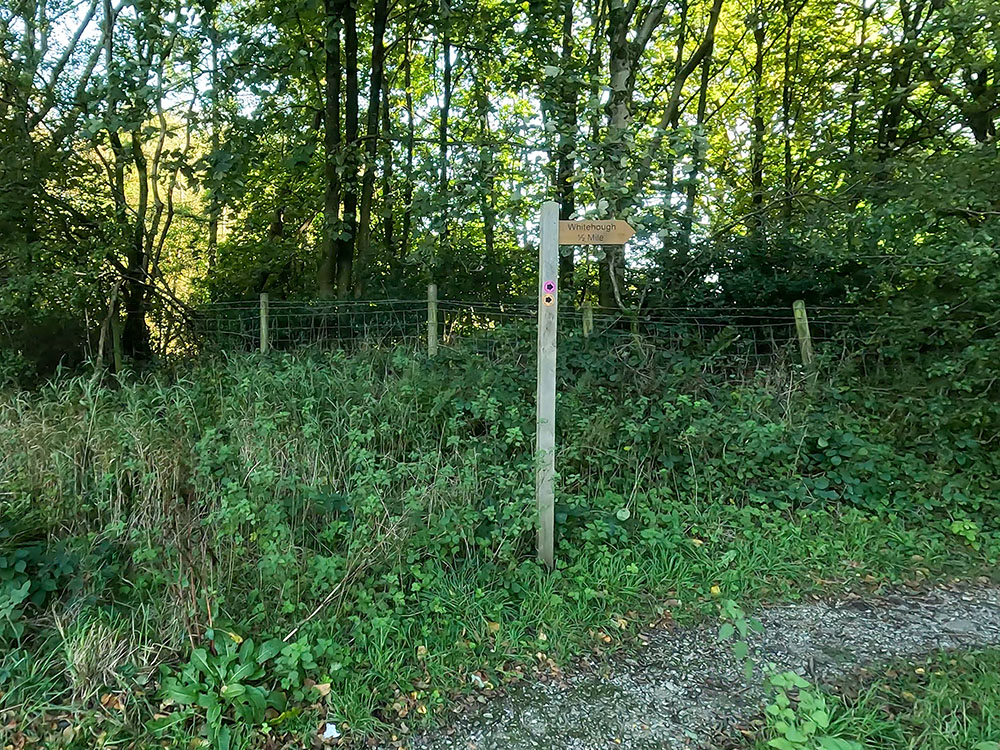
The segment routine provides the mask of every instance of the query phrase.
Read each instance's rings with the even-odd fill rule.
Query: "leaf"
[[[749,645],[744,641],[738,641],[733,644],[733,653],[737,659],[745,659],[749,653]]]
[[[273,708],[278,711],[285,712],[288,704],[287,698],[283,692],[276,690],[272,690],[268,695],[266,701],[267,707]],[[291,709],[295,711],[299,709]]]
[[[258,665],[253,662],[240,663],[233,671],[229,678],[230,683],[238,683],[246,681],[249,678],[258,670]]]
[[[830,722],[829,714],[823,710],[819,710],[812,713],[810,717],[811,719],[819,728],[824,729],[828,727]]]
[[[199,685],[192,685],[188,684],[184,685],[174,682],[172,682],[163,688],[165,697],[180,705],[190,705],[195,703],[201,693]]]
[[[190,661],[196,668],[206,676],[210,676],[210,669],[208,656],[208,652],[203,648],[197,648],[192,653]]]
[[[238,656],[241,661],[247,661],[251,658],[254,651],[254,643],[252,639],[245,639],[247,640],[233,641],[239,644]]]
[[[247,689],[245,696],[250,706],[252,714],[252,720],[256,723],[263,721],[267,705],[267,699],[262,689],[254,687]]]
[[[231,683],[233,684],[224,685],[219,693],[223,696],[221,697],[231,700],[237,698],[243,695],[247,692],[246,686],[238,683]]]
[[[775,748],[778,750],[799,750],[796,745],[783,738],[776,738],[768,741],[768,746]]]
[[[193,715],[193,711],[186,709],[152,719],[145,723],[147,730],[155,734],[162,732],[174,726],[181,724]]]
[[[258,664],[263,664],[281,652],[284,646],[283,642],[277,639],[272,639],[262,644],[258,650],[256,660]]]
[[[206,718],[206,724],[211,728],[216,727],[220,724],[221,720],[222,706],[218,701],[214,701],[207,709]]]
[[[719,630],[718,638],[722,641],[729,640],[733,636],[735,632],[735,628],[732,624],[727,622],[722,625]]]
[[[863,746],[859,743],[838,738],[832,737],[817,737],[817,743],[822,750],[863,750]]]

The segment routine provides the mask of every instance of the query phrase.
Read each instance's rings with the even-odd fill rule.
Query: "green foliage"
[[[996,526],[998,459],[990,444],[997,413],[984,394],[940,386],[932,398],[888,400],[846,370],[808,394],[781,372],[743,372],[683,351],[650,348],[631,335],[623,339],[567,340],[562,349],[558,431],[557,570],[548,576],[534,560],[533,373],[514,356],[491,359],[447,346],[434,363],[402,350],[206,358],[175,374],[147,375],[106,386],[66,377],[33,393],[14,393],[0,401],[0,469],[5,494],[0,522],[34,531],[11,548],[32,547],[25,571],[6,574],[13,591],[49,568],[77,574],[52,573],[44,608],[73,623],[81,606],[129,615],[139,633],[130,640],[161,644],[151,663],[186,664],[162,677],[185,703],[166,712],[178,725],[159,727],[166,737],[207,727],[241,747],[240,718],[259,722],[253,699],[220,692],[239,664],[255,665],[222,632],[252,633],[255,644],[292,635],[257,675],[238,682],[256,696],[282,692],[295,712],[323,702],[328,717],[367,734],[392,721],[428,722],[450,693],[500,683],[544,657],[558,659],[629,634],[619,623],[630,610],[654,619],[663,599],[676,599],[675,618],[714,614],[717,593],[745,601],[792,596],[821,578],[855,586],[864,580],[897,581],[979,568],[1000,557]],[[42,650],[53,628],[39,608],[8,604],[29,648]],[[737,609],[723,607],[725,633],[740,643],[751,624]],[[976,524],[976,549],[949,528],[958,517]],[[211,626],[217,636],[203,661],[189,650]],[[496,342],[517,353],[526,338],[508,330]],[[46,672],[59,686],[62,671]]]
[[[778,675],[766,713],[768,735],[757,743],[758,748],[849,748],[872,747],[900,750],[916,747],[940,750],[967,748],[974,750],[995,750],[998,743],[997,721],[1000,716],[1000,693],[997,676],[1000,653],[993,649],[965,652],[939,652],[917,661],[895,661],[848,684],[816,688],[795,674]],[[785,736],[789,729],[793,729],[791,741]]]
[[[826,699],[822,692],[812,687],[810,683],[794,671],[769,675],[767,682],[772,692],[772,699],[765,709],[768,733],[773,737],[767,741],[767,746],[779,750],[860,750],[863,746],[859,743],[829,734],[832,718]]]
[[[238,641],[229,633],[216,634],[211,631],[207,634],[212,649],[196,648],[191,654],[189,662],[174,674],[164,666],[161,693],[163,698],[185,709],[148,723],[147,728],[155,734],[170,730],[194,715],[203,721],[208,740],[216,750],[228,750],[232,745],[232,722],[238,727],[251,727],[263,724],[267,708],[283,710],[285,706],[284,694],[266,688],[266,665],[281,649],[281,641],[273,640],[255,646],[252,639]]]
[[[18,544],[7,529],[0,529],[0,643],[16,645],[24,634],[25,611],[29,608],[41,610],[54,592],[66,590],[69,585],[70,577],[76,572],[78,559],[61,544],[56,544],[49,548],[40,543]]]
[[[746,680],[752,680],[754,668],[754,663],[750,656],[750,650],[747,638],[750,632],[762,632],[762,624],[755,618],[748,618],[742,608],[734,600],[724,599],[720,604],[720,616],[723,621],[718,633],[719,641],[732,641],[732,650],[734,658],[740,663]]]

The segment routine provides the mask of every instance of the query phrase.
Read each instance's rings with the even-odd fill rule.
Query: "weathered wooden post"
[[[592,334],[594,325],[593,310],[592,303],[588,300],[583,303],[582,307],[583,317],[582,321],[584,337],[588,337]]]
[[[269,341],[269,298],[267,293],[260,293],[260,353],[267,354],[270,348]]]
[[[124,359],[122,339],[122,323],[116,309],[111,317],[112,339],[112,344],[115,373],[120,375],[123,371],[124,365]]]
[[[538,557],[550,569],[554,568],[554,490],[555,468],[555,433],[558,267],[559,245],[574,245],[623,244],[636,233],[624,220],[591,221],[559,221],[560,204],[550,201],[542,204],[540,222],[537,354],[536,426],[536,451],[538,461],[536,471],[536,500],[539,518]],[[591,309],[590,318],[590,330],[593,324]]]
[[[438,350],[438,322],[437,289],[436,284],[432,283],[427,286],[427,351],[429,357],[435,357]]]
[[[541,207],[539,256],[537,354],[536,430],[536,498],[539,520],[538,543],[538,557],[551,570],[554,566],[554,503],[557,316],[558,312],[557,297],[559,237],[559,204],[548,200]]]
[[[810,374],[810,381],[815,380],[815,362],[809,325],[804,300],[798,300],[793,303],[793,311],[798,339],[799,341],[802,364]]]

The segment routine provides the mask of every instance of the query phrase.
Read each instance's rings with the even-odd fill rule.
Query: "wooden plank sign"
[[[635,231],[625,220],[579,221],[564,220],[559,222],[559,245],[621,245],[635,235]]]

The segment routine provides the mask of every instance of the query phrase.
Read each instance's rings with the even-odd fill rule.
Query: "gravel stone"
[[[455,725],[413,738],[411,750],[513,750],[526,749],[605,750],[612,747],[636,750],[702,750],[719,747],[719,739],[759,713],[766,699],[759,671],[748,684],[728,645],[718,642],[716,624],[692,628],[651,631],[640,655],[614,661],[600,670],[568,669],[558,683],[526,682],[515,686],[504,696],[493,700],[477,713],[460,718]],[[749,638],[752,656],[756,664],[774,663],[780,670],[794,670],[820,683],[843,678],[860,667],[882,664],[894,658],[919,656],[938,649],[963,649],[1000,644],[1000,589],[988,585],[975,589],[938,587],[926,591],[768,607],[755,613],[765,630]]]

